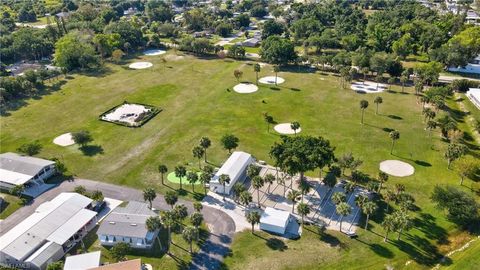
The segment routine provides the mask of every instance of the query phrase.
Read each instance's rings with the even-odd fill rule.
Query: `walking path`
[[[229,249],[235,229],[235,223],[227,214],[220,210],[205,206],[202,211],[205,222],[209,228],[210,232],[209,237],[193,259],[189,269],[218,269],[225,255],[229,254]],[[38,206],[44,202],[52,200],[59,194],[63,192],[72,192],[75,186],[82,185],[88,190],[98,190],[102,192],[105,197],[126,201],[134,200],[139,201],[143,201],[143,194],[141,190],[100,182],[84,179],[76,179],[71,181],[64,181],[56,187],[44,193],[35,199],[29,204],[21,208],[0,223],[0,235],[2,235],[33,213]],[[169,210],[170,206],[165,201],[163,195],[158,195],[153,202],[153,207],[162,210]],[[179,198],[178,203],[186,205],[191,213],[193,210],[193,203]]]

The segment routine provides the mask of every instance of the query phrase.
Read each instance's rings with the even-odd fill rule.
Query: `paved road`
[[[229,246],[233,235],[235,231],[235,223],[229,216],[222,211],[209,207],[204,206],[202,212],[206,223],[210,231],[210,236],[202,247],[200,252],[195,256],[189,269],[218,269],[222,261],[224,256],[230,252]],[[101,190],[104,196],[124,201],[128,201],[132,200],[143,201],[143,196],[142,191],[127,187],[83,179],[76,179],[72,181],[65,181],[58,186],[44,193],[38,197],[29,204],[21,208],[0,223],[0,235],[2,235],[35,211],[38,206],[44,202],[51,200],[60,193],[73,191],[74,187],[80,185],[84,186],[88,190]],[[154,208],[162,210],[169,210],[170,206],[166,204],[163,196],[158,196],[153,202]],[[193,211],[193,204],[189,201],[179,199],[178,203],[187,205],[189,211]]]

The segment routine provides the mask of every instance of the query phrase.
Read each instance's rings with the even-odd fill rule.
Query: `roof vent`
[[[133,226],[137,226],[137,224],[136,223],[132,223],[129,225]]]
[[[115,222],[114,221],[110,221],[109,224],[115,225]]]

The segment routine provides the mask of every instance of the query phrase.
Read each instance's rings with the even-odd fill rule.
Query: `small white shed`
[[[260,229],[277,234],[284,235],[287,227],[290,220],[290,213],[286,211],[273,208],[267,207],[261,216],[260,223]]]
[[[248,166],[254,162],[254,158],[249,154],[245,152],[239,151],[234,151],[231,155],[213,177],[209,183],[211,191],[222,194],[230,194],[231,189],[238,180],[243,180],[246,176],[246,170]],[[230,183],[225,185],[225,189],[219,181],[219,177],[223,174],[227,174],[230,178]]]

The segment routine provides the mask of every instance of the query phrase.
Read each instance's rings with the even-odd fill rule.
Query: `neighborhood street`
[[[97,190],[101,191],[105,197],[126,201],[136,200],[137,201],[143,201],[143,195],[142,190],[84,179],[75,179],[71,181],[65,181],[56,187],[44,193],[38,197],[29,204],[21,208],[0,223],[0,235],[2,235],[33,213],[39,205],[54,198],[59,194],[63,192],[72,192],[75,186],[82,185],[88,190],[92,191]],[[205,221],[210,231],[210,236],[202,247],[200,252],[194,258],[190,269],[217,269],[222,261],[224,256],[229,253],[229,247],[233,235],[235,231],[235,223],[228,215],[221,211],[210,207],[204,206],[202,212]],[[170,206],[165,201],[162,195],[159,194],[153,202],[153,207],[160,210],[169,210]],[[193,211],[193,204],[189,201],[179,199],[178,204],[184,204],[188,207],[190,212]]]

